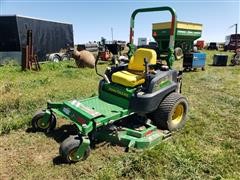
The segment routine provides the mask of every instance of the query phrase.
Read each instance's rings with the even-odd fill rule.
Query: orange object
[[[107,51],[100,52],[100,59],[106,61],[110,60],[110,53],[107,49]]]

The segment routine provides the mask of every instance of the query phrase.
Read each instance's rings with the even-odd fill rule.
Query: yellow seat
[[[145,82],[144,73],[145,68],[144,63],[144,58],[147,58],[149,64],[156,64],[156,62],[157,56],[155,51],[151,49],[141,48],[139,49],[137,49],[137,50],[133,56],[131,58],[128,65],[128,70],[126,71],[119,71],[112,74],[112,81],[115,83],[120,84],[124,86],[130,87],[134,87],[142,84]]]
[[[115,73],[112,76],[112,81],[119,84],[129,87],[134,87],[138,85],[143,84],[145,81],[144,77],[141,75],[134,74],[127,71],[119,71]]]

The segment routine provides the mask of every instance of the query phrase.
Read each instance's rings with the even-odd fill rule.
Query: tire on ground
[[[75,163],[81,160],[84,160],[89,156],[90,152],[90,147],[88,147],[84,154],[84,156],[79,158],[74,157],[74,153],[76,153],[76,152],[81,144],[82,144],[82,137],[81,137],[77,135],[73,136],[70,136],[61,143],[59,150],[60,155],[62,156],[67,163]]]
[[[53,53],[48,56],[48,60],[54,62],[58,62],[62,60],[62,58],[60,57],[61,56],[55,53]]]
[[[49,132],[53,130],[56,126],[56,118],[54,114],[51,114],[49,120],[47,124],[41,124],[41,119],[45,117],[44,116],[46,112],[45,112],[41,110],[36,113],[32,119],[31,123],[32,125],[33,130],[36,131],[45,132]]]
[[[161,102],[159,106],[150,116],[150,117],[155,125],[159,128],[162,129],[173,131],[180,129],[184,126],[186,122],[186,118],[188,110],[188,104],[187,99],[180,94],[178,93],[171,93]]]
[[[61,57],[62,62],[63,61],[70,60],[70,56],[67,54],[63,54]]]

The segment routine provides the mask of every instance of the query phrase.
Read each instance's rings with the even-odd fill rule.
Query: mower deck
[[[66,118],[75,123],[79,128],[80,129],[87,134],[87,133],[91,131],[90,127],[92,127],[93,123],[95,123],[97,128],[98,127],[111,123],[132,113],[129,110],[104,101],[99,98],[98,96],[90,98],[83,100],[79,100],[65,101],[61,103],[56,103],[48,102],[48,109],[49,109],[57,114]]]
[[[129,148],[143,149],[152,147],[171,135],[170,131],[165,130],[167,131],[157,129],[157,127],[149,123],[139,123],[136,119],[132,119],[132,120],[137,122],[131,122],[130,121],[131,125],[127,127],[123,124],[112,125],[98,131],[94,134],[97,140],[104,141],[108,141],[112,143],[117,144],[124,147]],[[127,122],[130,119],[126,119]]]
[[[149,123],[144,123],[139,121],[137,117],[132,118],[130,117],[126,120],[123,118],[130,115],[131,113],[129,110],[106,102],[102,100],[98,97],[93,97],[83,100],[78,100],[66,101],[62,103],[48,103],[48,107],[54,112],[59,115],[63,116],[72,121],[80,128],[82,128],[82,132],[88,132],[89,130],[87,127],[94,122],[96,124],[96,128],[103,126],[108,128],[103,128],[95,133],[96,139],[102,140],[106,140],[112,143],[115,143],[125,147],[129,148],[133,147],[139,149],[148,148],[158,143],[163,139],[170,135],[169,131],[164,131],[157,129],[157,127]],[[113,123],[120,119],[124,119],[119,123]],[[111,126],[105,126],[110,125]]]
[[[98,127],[102,125],[105,125],[109,123],[109,121],[113,122],[118,119],[130,114],[129,110],[107,102],[102,100],[98,97],[94,97],[92,98],[80,101],[85,107],[88,107],[93,110],[100,113],[102,115],[100,115],[96,118],[93,120],[96,122],[96,126]]]

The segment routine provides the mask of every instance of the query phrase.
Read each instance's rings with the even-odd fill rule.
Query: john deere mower
[[[117,66],[108,67],[99,83],[99,95],[97,96],[82,100],[74,99],[69,101],[59,102],[48,102],[46,109],[36,114],[32,120],[32,127],[37,131],[50,132],[56,127],[56,115],[62,116],[72,122],[77,128],[79,132],[74,136],[70,136],[61,143],[59,153],[69,163],[86,159],[90,153],[90,150],[97,141],[105,141],[129,148],[143,149],[152,147],[171,134],[171,132],[180,129],[185,125],[188,108],[188,103],[185,97],[180,94],[181,73],[157,62],[157,56],[155,51],[151,49],[141,48],[134,52],[130,49],[132,53],[128,63],[123,63]],[[169,7],[152,8],[138,9],[134,11],[131,18],[130,47],[133,45],[133,35],[134,19],[137,13],[141,12],[158,11],[168,11],[172,14],[171,33],[169,47],[171,50],[174,44],[176,18],[175,11]],[[170,51],[169,59],[173,56],[173,51]]]

